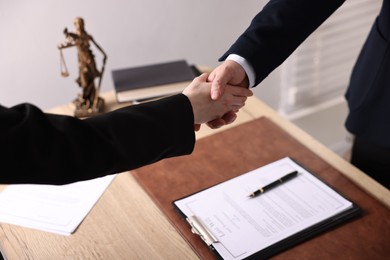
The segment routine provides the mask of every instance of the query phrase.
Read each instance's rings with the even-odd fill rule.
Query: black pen
[[[298,171],[294,171],[285,175],[273,182],[253,192],[249,195],[249,197],[255,197],[275,187],[276,186],[289,180],[298,175]]]

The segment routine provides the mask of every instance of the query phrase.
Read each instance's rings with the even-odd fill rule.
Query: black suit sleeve
[[[131,106],[98,116],[83,120],[76,119],[72,117],[46,114],[33,105],[23,104],[10,108],[0,107],[0,132],[1,162],[0,183],[6,184],[13,183],[35,183],[62,184],[99,177],[132,169],[155,162],[164,158],[182,155],[191,153],[195,142],[193,113],[191,104],[186,96],[182,94],[138,105]]]
[[[319,26],[345,1],[343,0],[270,0],[260,13],[256,15],[247,29],[220,59],[220,61],[224,60],[230,54],[236,54],[245,58],[253,66],[256,75],[255,84],[257,85],[277,67]]]

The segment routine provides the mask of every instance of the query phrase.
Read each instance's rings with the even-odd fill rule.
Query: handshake
[[[194,116],[195,131],[199,131],[201,123],[206,123],[210,128],[215,129],[227,124],[232,123],[236,118],[236,114],[245,104],[246,98],[253,95],[252,91],[248,89],[249,83],[244,69],[237,63],[228,59],[225,62],[212,71],[209,75],[205,73],[193,80],[192,83],[185,88],[182,93],[188,97],[192,105]]]

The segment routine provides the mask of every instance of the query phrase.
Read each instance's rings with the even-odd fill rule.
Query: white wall
[[[77,0],[0,0],[0,104],[10,106],[23,102],[31,102],[44,109],[67,103],[74,99],[80,91],[79,86],[73,81],[77,78],[76,49],[64,49],[64,54],[70,74],[69,78],[61,78],[60,73],[60,56],[56,45],[64,40],[63,31],[65,27],[74,32],[73,19],[79,15],[85,19],[86,29],[103,48],[108,56],[102,87],[102,91],[112,89],[111,69],[141,65],[184,58],[190,63],[214,66],[218,65],[217,60],[249,24],[254,15],[261,9],[266,0],[192,0],[113,0],[107,1]],[[94,51],[99,66],[101,59],[99,52]]]

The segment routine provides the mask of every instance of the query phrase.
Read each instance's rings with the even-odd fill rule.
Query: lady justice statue
[[[61,58],[61,75],[65,77],[70,76],[62,53],[62,49],[75,46],[77,48],[78,56],[79,77],[76,80],[77,84],[82,88],[82,93],[72,102],[76,105],[75,112],[75,117],[84,117],[91,116],[98,113],[101,113],[104,107],[104,100],[99,95],[100,88],[105,65],[107,57],[102,48],[94,41],[93,37],[86,32],[83,18],[77,17],[74,21],[74,25],[76,30],[74,33],[68,32],[67,28],[64,29],[65,41],[57,46],[59,47]],[[103,55],[103,62],[101,72],[97,69],[93,53],[90,48],[90,43],[91,41]],[[95,79],[99,77],[97,87],[95,84]]]

